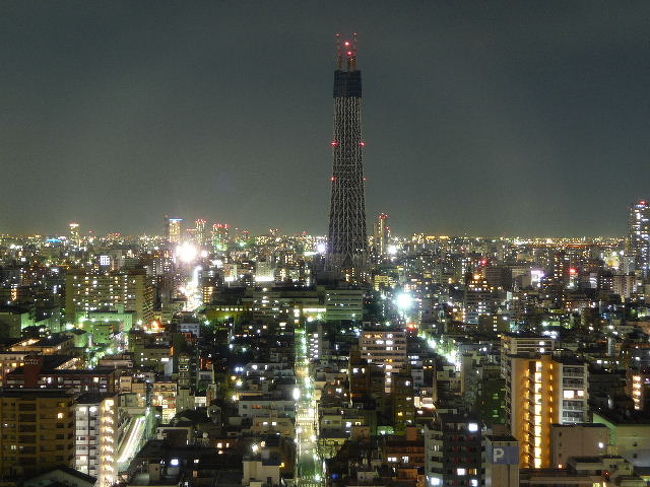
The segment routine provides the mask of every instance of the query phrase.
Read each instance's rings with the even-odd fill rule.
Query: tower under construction
[[[345,276],[348,280],[361,280],[365,272],[367,261],[367,245],[364,180],[362,157],[362,152],[365,144],[362,139],[361,120],[361,110],[362,90],[361,73],[357,68],[357,39],[355,33],[351,40],[343,40],[337,34],[337,65],[334,75],[333,97],[334,101],[334,117],[333,138],[331,143],[333,155],[333,169],[332,173],[327,256],[327,267],[329,271]]]

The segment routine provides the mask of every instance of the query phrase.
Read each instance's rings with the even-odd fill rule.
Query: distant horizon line
[[[441,233],[420,231],[404,234],[396,232],[395,237],[400,238],[409,238],[419,236],[423,238],[448,239],[459,238],[480,239],[484,240],[489,239],[502,239],[515,240],[515,239],[540,241],[545,240],[595,240],[599,239],[614,240],[623,240],[628,237],[624,235],[538,235],[515,234],[482,235],[463,233]],[[106,238],[112,235],[118,235],[123,237],[136,238],[148,237],[153,238],[164,238],[164,234],[144,232],[138,233],[115,231],[100,233],[91,229],[86,232],[81,232],[81,236],[85,237],[92,236],[98,238]],[[9,233],[0,231],[0,238],[59,238],[68,239],[69,235],[63,232]],[[278,236],[289,237],[296,237],[302,235],[318,238],[327,238],[327,234],[312,233],[304,231],[285,233],[279,233]],[[251,237],[270,236],[270,233],[257,233],[249,232]],[[246,227],[239,227],[231,226],[232,229],[240,229],[247,231]]]

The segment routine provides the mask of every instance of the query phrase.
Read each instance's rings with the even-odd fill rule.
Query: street
[[[317,406],[313,392],[313,382],[311,378],[309,362],[307,354],[307,342],[304,329],[297,329],[295,339],[295,372],[299,396],[297,400],[295,427],[296,425],[296,478],[300,486],[307,487],[316,487],[324,484],[322,462],[318,455],[317,442]]]

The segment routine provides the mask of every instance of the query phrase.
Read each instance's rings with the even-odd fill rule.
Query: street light
[[[408,292],[402,292],[397,295],[395,299],[395,303],[398,309],[403,313],[407,311],[412,307],[414,299]]]

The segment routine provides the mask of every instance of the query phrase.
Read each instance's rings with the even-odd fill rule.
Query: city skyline
[[[144,487],[148,486],[219,487],[650,487],[650,178],[647,87],[650,83],[650,4],[468,1],[282,2],[83,0],[42,3],[0,3],[0,227],[0,484],[4,487]]]
[[[234,222],[259,233],[270,225],[294,232],[326,233],[330,162],[331,100],[328,95],[334,33],[357,31],[364,54],[363,66],[372,82],[366,85],[365,127],[368,219],[384,211],[392,215],[396,232],[483,235],[623,235],[626,231],[626,210],[632,202],[647,197],[643,183],[648,177],[647,104],[640,103],[649,77],[639,60],[649,57],[641,8],[616,6],[599,10],[586,3],[504,6],[455,6],[408,4],[404,9],[385,4],[349,6],[343,21],[338,9],[307,5],[302,8],[216,5],[203,3],[180,7],[129,4],[129,9],[88,4],[44,7],[28,3],[6,5],[2,21],[4,75],[0,81],[3,112],[0,140],[6,180],[12,180],[0,196],[0,231],[4,233],[58,233],[72,220],[101,234],[114,230],[125,233],[160,232],[159,215],[164,213]],[[265,22],[270,14],[283,19],[279,26]]]

